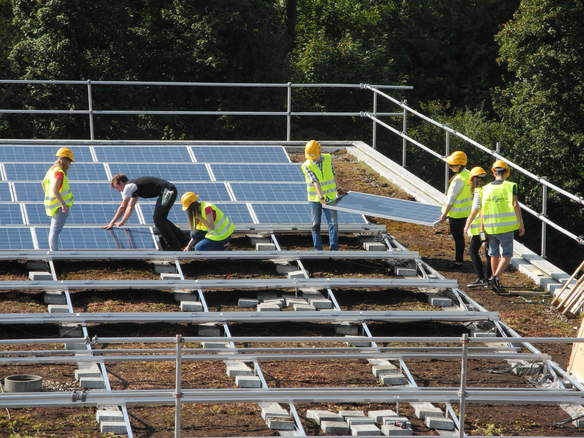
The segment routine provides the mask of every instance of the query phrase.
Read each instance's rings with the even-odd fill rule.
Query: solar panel
[[[303,183],[284,183],[275,185],[262,183],[232,183],[231,185],[237,201],[305,201],[307,197],[306,190],[306,185]]]
[[[197,164],[193,163],[187,164],[155,164],[157,163],[121,164],[116,163],[109,165],[112,175],[119,173],[125,173],[130,179],[145,176],[152,176],[165,179],[174,183],[174,181],[210,181],[210,177],[204,164]]]
[[[212,164],[211,167],[217,181],[266,181],[279,182],[283,181],[290,182],[300,182],[305,180],[299,165],[295,164]]]
[[[289,163],[288,157],[283,147],[279,146],[192,146],[192,149],[198,162],[220,163]]]
[[[196,183],[174,183],[178,191],[177,203],[180,199],[181,195],[189,191],[197,193],[201,199],[209,202],[226,201],[230,201],[231,199],[224,183],[204,183],[198,182]]]
[[[5,166],[8,180],[21,181],[42,181],[47,171],[52,163],[6,163]],[[77,180],[86,181],[107,181],[108,179],[102,163],[74,163],[71,167],[68,173],[69,180],[73,181]]]
[[[311,223],[311,206],[307,203],[298,204],[252,204],[252,205],[260,224],[304,224]],[[339,212],[338,217],[338,222],[342,224],[362,224],[366,222],[360,214]],[[323,213],[322,218],[322,223],[327,223]]]
[[[367,194],[356,192],[349,192],[327,208],[353,212],[358,212],[368,216],[380,217],[399,221],[431,226],[437,220],[441,213],[440,207],[432,205],[411,201]]]
[[[52,162],[56,159],[55,155],[60,146],[39,146],[17,145],[10,146],[0,146],[0,162]],[[73,150],[76,162],[93,162],[93,160],[89,147],[83,146],[67,146]]]
[[[0,225],[7,225],[24,224],[19,204],[0,204]]]
[[[120,193],[110,187],[110,183],[96,183],[76,182],[71,184],[72,191],[75,197],[75,201],[101,201],[121,201]],[[42,202],[44,198],[44,193],[41,186],[38,182],[33,183],[18,182],[14,183],[18,201],[33,202],[35,201]]]
[[[127,162],[132,163],[143,162],[156,163],[167,162],[188,163],[192,162],[191,158],[185,146],[161,146],[155,147],[151,146],[147,147],[143,146],[96,146],[95,151],[99,162]]]
[[[0,183],[0,201],[12,201],[9,184],[7,183]]]
[[[0,250],[29,250],[34,248],[31,232],[29,228],[18,228],[0,228]]]
[[[235,204],[215,203],[235,224],[241,223],[250,224],[254,222],[245,204]],[[180,204],[176,203],[169,213],[168,217],[170,221],[187,229],[189,229],[187,215],[181,208]],[[151,203],[141,203],[141,208],[147,225],[148,224],[153,224],[153,220],[152,220],[155,204]]]
[[[104,230],[100,228],[69,228],[65,227],[59,235],[59,249],[65,250],[74,249],[154,249],[155,246],[152,234],[149,229],[123,228],[108,230]],[[37,228],[37,236],[40,249],[48,249],[48,228]]]
[[[70,211],[67,222],[69,224],[104,225],[110,221],[114,214],[117,208],[118,204],[74,204]],[[44,204],[26,204],[26,208],[29,222],[32,225],[41,225],[50,223],[50,219],[45,213]],[[140,224],[139,218],[135,213],[128,220],[127,224]]]

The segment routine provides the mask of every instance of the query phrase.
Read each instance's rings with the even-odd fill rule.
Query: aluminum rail
[[[282,389],[276,388],[267,390],[245,389],[204,390],[184,389],[181,400],[185,403],[279,402],[340,402],[346,403],[359,402],[418,402],[457,403],[459,399],[458,388],[447,387],[439,388],[403,388],[381,389],[369,387],[365,388],[338,388]],[[138,406],[168,404],[175,404],[174,388],[163,390],[125,390],[103,391],[99,390],[58,392],[4,393],[0,394],[0,408],[47,407],[71,407],[126,404],[128,406]],[[584,400],[584,393],[566,390],[557,390],[470,388],[466,390],[466,403],[508,404],[582,404]]]
[[[138,250],[114,250],[110,251],[104,250],[66,250],[51,252],[44,250],[26,250],[0,251],[0,260],[94,260],[98,259],[109,260],[128,260],[147,259],[170,261],[179,260],[183,261],[202,260],[263,260],[292,261],[297,259],[314,260],[325,260],[329,259],[342,260],[363,260],[367,259],[380,260],[413,260],[419,257],[419,253],[415,251],[395,251],[391,252],[381,251],[315,251],[311,250],[303,251],[247,251],[243,250],[235,251],[164,251]]]
[[[349,288],[353,289],[370,288],[425,288],[446,289],[458,287],[458,282],[454,280],[443,280],[410,278],[396,279],[374,278],[351,278],[289,279],[276,278],[272,279],[262,279],[204,280],[82,280],[40,281],[0,281],[0,290],[118,290],[137,289],[150,290],[173,289],[287,289],[310,288]]]
[[[314,311],[290,312],[277,311],[269,312],[259,312],[124,312],[102,313],[76,313],[72,314],[56,313],[0,314],[0,324],[90,323],[114,323],[127,322],[131,323],[166,322],[199,324],[209,322],[231,322],[248,323],[271,322],[337,322],[352,321],[356,322],[371,321],[453,321],[457,322],[480,321],[498,321],[500,315],[496,312],[448,311],[450,312],[436,311]],[[227,343],[230,338],[224,338]],[[344,338],[345,342],[351,338]]]

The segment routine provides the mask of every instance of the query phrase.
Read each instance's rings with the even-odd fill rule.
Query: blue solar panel
[[[231,204],[217,203],[216,205],[236,224],[246,223],[247,224],[253,223],[253,220],[245,204]],[[170,211],[168,217],[170,221],[187,229],[189,228],[187,221],[187,215],[181,208],[180,204],[177,203]],[[142,203],[141,208],[147,224],[153,224],[152,218],[155,204],[150,203]]]
[[[72,191],[75,197],[75,201],[85,201],[89,202],[106,201],[120,201],[121,197],[120,193],[113,189],[109,183],[96,183],[76,182],[71,184]],[[32,183],[14,182],[18,201],[33,202],[35,201],[42,202],[44,198],[44,193],[39,183]]]
[[[279,146],[191,146],[197,162],[222,163],[288,163],[289,160],[283,147]]]
[[[230,201],[231,199],[224,183],[204,183],[199,182],[195,183],[176,183],[175,185],[178,191],[177,203],[181,196],[186,192],[194,192],[198,194],[201,200],[214,203],[218,201]]]
[[[56,159],[55,154],[60,147],[61,146],[39,146],[17,145],[11,146],[0,146],[0,162],[52,162]],[[89,147],[79,146],[67,146],[73,150],[76,162],[91,162],[93,161]]]
[[[307,197],[306,190],[306,185],[302,183],[268,184],[264,183],[232,183],[231,185],[237,201],[305,201]]]
[[[10,188],[8,184],[6,183],[0,183],[0,201],[12,201],[11,195],[10,192]]]
[[[7,163],[5,166],[8,180],[23,181],[42,181],[47,171],[51,165],[50,163]],[[102,164],[98,163],[74,163],[69,170],[68,174],[69,180],[102,181],[107,181],[108,179]]]
[[[126,174],[130,179],[145,176],[152,176],[165,179],[174,183],[176,181],[210,181],[209,175],[204,164],[165,164],[145,163],[143,164],[110,164],[109,166],[113,176],[118,173]]]
[[[153,237],[148,229],[125,228],[106,230],[99,228],[69,228],[65,227],[59,235],[59,249],[63,250],[80,249],[155,249]],[[43,249],[48,249],[48,228],[37,228],[37,236],[40,248]]]
[[[252,205],[260,224],[307,224],[311,223],[311,206],[307,203],[301,204],[252,204]],[[361,215],[352,213],[338,212],[338,222],[342,224],[362,224],[366,222]],[[321,221],[326,224],[326,219],[323,212]]]
[[[5,225],[24,224],[19,204],[0,204],[0,225]]]
[[[0,228],[0,250],[29,250],[34,248],[31,232],[29,228]]]
[[[193,162],[185,146],[165,146],[161,145],[152,147],[126,146],[115,146],[111,147],[101,146],[96,146],[95,151],[99,162],[128,162],[130,163],[145,162],[153,163],[168,162],[186,163]]]
[[[217,181],[273,181],[300,182],[305,180],[299,164],[266,164],[262,165],[256,164],[212,164],[211,167]]]
[[[118,206],[117,204],[78,204],[73,205],[71,209],[66,223],[71,224],[104,225],[110,221],[114,214]],[[41,225],[50,223],[50,218],[45,213],[43,204],[26,204],[26,207],[29,223],[33,225]],[[127,224],[140,224],[138,215],[134,213],[128,220]]]

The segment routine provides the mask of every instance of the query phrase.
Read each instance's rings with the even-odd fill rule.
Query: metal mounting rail
[[[271,322],[334,322],[393,321],[453,321],[457,322],[478,321],[498,321],[500,315],[496,312],[450,311],[452,312],[436,311],[312,311],[293,312],[273,311],[271,312],[124,312],[102,313],[76,313],[72,314],[58,313],[0,314],[0,324],[21,324],[70,323],[118,323],[123,322],[134,323],[163,322],[184,323],[231,322],[248,323]]]
[[[311,288],[348,288],[352,289],[371,288],[424,288],[449,289],[458,287],[458,282],[454,280],[420,279],[421,278],[403,279],[371,278],[333,278],[311,279],[287,279],[275,278],[273,279],[263,279],[205,280],[77,280],[51,281],[6,281],[0,282],[0,290],[94,290],[141,289],[145,290],[182,289],[284,289]]]
[[[368,387],[364,388],[309,388],[287,389],[271,388],[270,390],[242,389],[205,390],[183,389],[181,401],[185,403],[275,402],[337,402],[341,400],[345,402],[417,402],[458,403],[460,399],[459,388],[446,387],[440,388],[398,388],[386,389]],[[175,404],[175,389],[162,390],[125,390],[103,391],[97,390],[83,391],[25,393],[0,393],[0,408],[47,407],[55,407],[66,406],[71,407],[124,404],[129,405],[148,405]],[[516,389],[466,388],[466,403],[511,404],[580,404],[584,402],[584,393],[566,390]]]
[[[262,260],[293,261],[298,259],[313,260],[324,260],[331,259],[340,260],[363,259],[386,260],[413,260],[419,257],[419,253],[415,251],[318,251],[310,250],[288,251],[254,251],[250,250],[228,251],[193,251],[189,252],[175,251],[111,250],[113,251],[101,250],[74,251],[70,250],[53,252],[42,250],[31,250],[29,251],[0,251],[0,260],[137,260],[185,261],[198,260]]]

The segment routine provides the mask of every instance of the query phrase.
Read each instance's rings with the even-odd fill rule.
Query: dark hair
[[[115,185],[119,183],[124,183],[128,182],[129,179],[128,178],[125,174],[120,173],[118,174],[117,174],[112,177],[111,184],[112,188]]]
[[[189,227],[192,227],[198,211],[199,211],[200,202],[198,201],[193,201],[195,202],[191,203],[186,211],[188,219],[188,223]]]

